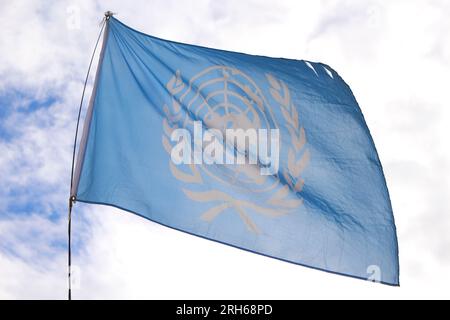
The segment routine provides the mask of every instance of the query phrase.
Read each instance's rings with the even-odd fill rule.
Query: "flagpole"
[[[69,203],[68,222],[68,300],[72,300],[71,293],[71,222],[72,210],[75,196],[74,198],[73,196],[69,198]]]
[[[72,261],[71,238],[72,210],[73,206],[76,201],[76,197],[74,191],[74,181],[75,159],[77,145],[79,126],[81,117],[81,113],[85,94],[86,88],[90,73],[95,54],[106,24],[113,15],[112,11],[107,11],[102,21],[100,31],[93,51],[91,57],[89,65],[85,79],[82,93],[78,111],[77,121],[74,139],[71,169],[70,194],[69,198],[68,213],[68,300],[72,299],[72,287],[71,274]]]

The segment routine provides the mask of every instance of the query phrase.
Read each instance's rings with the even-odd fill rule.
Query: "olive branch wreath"
[[[290,188],[296,192],[300,192],[304,185],[304,179],[300,176],[310,161],[310,154],[309,149],[305,148],[306,142],[306,136],[304,128],[300,126],[298,112],[296,106],[292,103],[289,90],[286,84],[282,80],[278,80],[268,73],[266,76],[271,87],[270,92],[275,101],[277,101],[280,107],[281,112],[286,122],[288,131],[291,137],[292,144],[288,152],[287,170],[285,169],[282,173],[283,176]]]
[[[187,189],[182,189],[186,196],[195,201],[202,202],[221,202],[204,212],[201,217],[205,221],[210,222],[228,208],[234,208],[249,230],[257,234],[261,232],[244,209],[250,209],[260,214],[270,217],[277,217],[285,215],[302,204],[302,199],[287,199],[290,189],[300,192],[304,182],[299,176],[309,162],[309,151],[304,152],[299,161],[295,161],[297,155],[304,147],[306,143],[304,128],[299,126],[298,114],[296,108],[291,104],[289,91],[284,82],[276,80],[273,76],[267,75],[271,87],[270,91],[273,97],[279,104],[283,115],[288,125],[288,129],[292,139],[292,145],[288,154],[288,171],[284,171],[283,175],[288,184],[273,194],[266,202],[269,207],[261,206],[251,202],[237,199],[226,193],[218,190],[200,191],[194,191]],[[163,120],[163,129],[162,144],[167,153],[171,154],[172,146],[170,139],[172,132],[179,127],[177,122],[182,120],[183,114],[180,104],[174,96],[184,88],[184,84],[181,79],[178,71],[175,76],[168,82],[167,87],[172,96],[172,106],[164,105],[163,110],[166,116]],[[188,164],[189,173],[178,168],[169,159],[169,167],[172,174],[175,178],[185,183],[203,185],[204,181],[198,168],[195,164]]]

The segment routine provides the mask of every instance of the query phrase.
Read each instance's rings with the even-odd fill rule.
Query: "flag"
[[[392,285],[399,285],[398,247],[394,219],[382,167],[363,115],[349,87],[332,67],[321,63],[251,55],[168,41],[138,32],[112,17],[108,20],[94,88],[86,117],[76,165],[75,178],[71,194],[77,201],[116,207],[177,230],[276,259],[329,272]]]

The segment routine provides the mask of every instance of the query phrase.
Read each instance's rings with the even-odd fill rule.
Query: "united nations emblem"
[[[166,151],[171,155],[173,144],[170,138],[174,130],[181,128],[193,128],[196,121],[200,120],[207,127],[224,133],[228,129],[266,129],[278,129],[282,120],[281,136],[284,132],[289,137],[281,137],[281,141],[289,141],[284,149],[280,144],[280,151],[286,154],[282,169],[272,175],[260,175],[259,166],[251,163],[212,165],[191,163],[187,165],[177,166],[169,159],[169,167],[173,176],[185,185],[182,190],[189,199],[212,205],[204,212],[198,212],[201,219],[210,222],[225,212],[235,212],[251,232],[261,233],[252,216],[258,214],[271,219],[290,214],[302,204],[301,192],[304,184],[302,174],[310,159],[310,154],[306,144],[305,130],[300,124],[297,108],[292,103],[289,89],[285,83],[269,74],[265,74],[270,90],[271,102],[276,104],[280,112],[276,112],[254,80],[238,69],[225,66],[214,66],[205,69],[187,81],[178,70],[166,86],[172,98],[171,106],[165,104],[163,108],[165,115],[163,122],[164,133],[161,141]],[[212,190],[208,181],[215,181],[216,188]],[[280,115],[278,120],[276,114]]]

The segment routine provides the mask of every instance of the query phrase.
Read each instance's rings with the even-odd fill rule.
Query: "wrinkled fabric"
[[[111,17],[109,24],[92,100],[92,116],[85,121],[85,142],[80,147],[77,182],[72,192],[78,201],[115,206],[171,228],[277,259],[338,274],[394,285],[399,285],[398,251],[395,225],[387,187],[378,155],[361,111],[349,87],[331,67],[321,63],[250,55],[173,42],[140,33]],[[278,128],[280,133],[280,158],[278,171],[271,176],[259,177],[247,166],[235,166],[214,164],[174,165],[169,155],[173,143],[169,136],[174,129],[183,127],[191,131],[193,120],[202,121],[208,127],[226,126],[225,121],[256,128]]]

